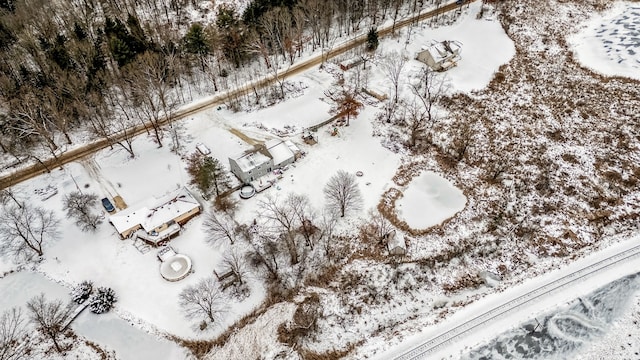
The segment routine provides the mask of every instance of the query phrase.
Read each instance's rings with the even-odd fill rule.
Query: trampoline
[[[160,266],[160,272],[163,278],[169,281],[178,281],[183,279],[188,276],[191,271],[192,267],[191,259],[187,256],[182,254],[177,254],[164,260],[163,261]]]

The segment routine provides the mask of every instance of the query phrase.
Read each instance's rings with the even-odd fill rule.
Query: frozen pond
[[[595,16],[587,23],[585,28],[577,34],[570,37],[569,41],[573,46],[578,60],[586,66],[606,75],[616,76],[614,75],[625,76],[640,79],[640,4],[628,2],[619,2],[611,10],[604,14]]]
[[[614,281],[596,290],[585,297],[576,299],[563,308],[559,308],[556,312],[544,315],[520,325],[518,328],[500,335],[486,345],[476,349],[461,358],[482,360],[495,359],[575,359],[584,346],[601,337],[607,332],[613,322],[624,314],[631,300],[640,289],[640,272]]]
[[[407,222],[409,226],[415,229],[424,229],[436,225],[453,216],[464,208],[466,204],[466,198],[462,192],[447,180],[435,173],[431,172],[425,172],[411,181],[408,186],[403,192],[403,196],[396,201],[396,210],[400,218]]]
[[[96,315],[86,310],[72,323],[72,328],[79,334],[90,340],[103,346],[108,350],[115,350],[117,358],[122,360],[153,359],[182,359],[186,357],[184,350],[173,342],[155,337],[131,325],[113,313]],[[39,273],[23,271],[18,273],[10,274],[0,279],[0,312],[15,307],[22,307],[26,314],[24,306],[29,299],[42,293],[49,299],[59,299],[65,301],[70,301],[69,290],[61,285],[51,281]]]

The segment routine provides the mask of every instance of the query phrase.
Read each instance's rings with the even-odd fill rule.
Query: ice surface
[[[578,33],[568,38],[569,42],[573,47],[578,60],[584,65],[603,74],[613,76],[623,76],[640,79],[640,6],[630,2],[617,2],[611,10],[601,15],[596,15],[584,25],[585,27]]]
[[[640,272],[622,278],[602,287],[586,296],[575,299],[569,305],[554,312],[530,320],[513,330],[500,335],[486,345],[476,349],[465,355],[462,359],[497,359],[506,358],[529,359],[574,359],[584,345],[605,334],[614,320],[620,317],[628,307],[630,299],[640,290]]]

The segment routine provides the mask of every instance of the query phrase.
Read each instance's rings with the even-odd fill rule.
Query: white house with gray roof
[[[277,139],[272,139],[261,145],[257,145],[252,149],[245,152],[237,156],[229,158],[230,169],[233,174],[236,175],[241,182],[247,184],[269,173],[275,169],[281,168],[294,162],[300,154],[300,149],[290,140],[284,141]]]

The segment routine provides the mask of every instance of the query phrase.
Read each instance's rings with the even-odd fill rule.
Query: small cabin
[[[355,57],[346,60],[339,63],[339,66],[342,71],[346,71],[359,65],[363,63],[365,61],[360,57]]]
[[[385,234],[383,238],[387,245],[387,248],[389,252],[389,255],[394,256],[402,256],[406,255],[407,247],[404,236],[399,231],[398,233],[395,229]]]

